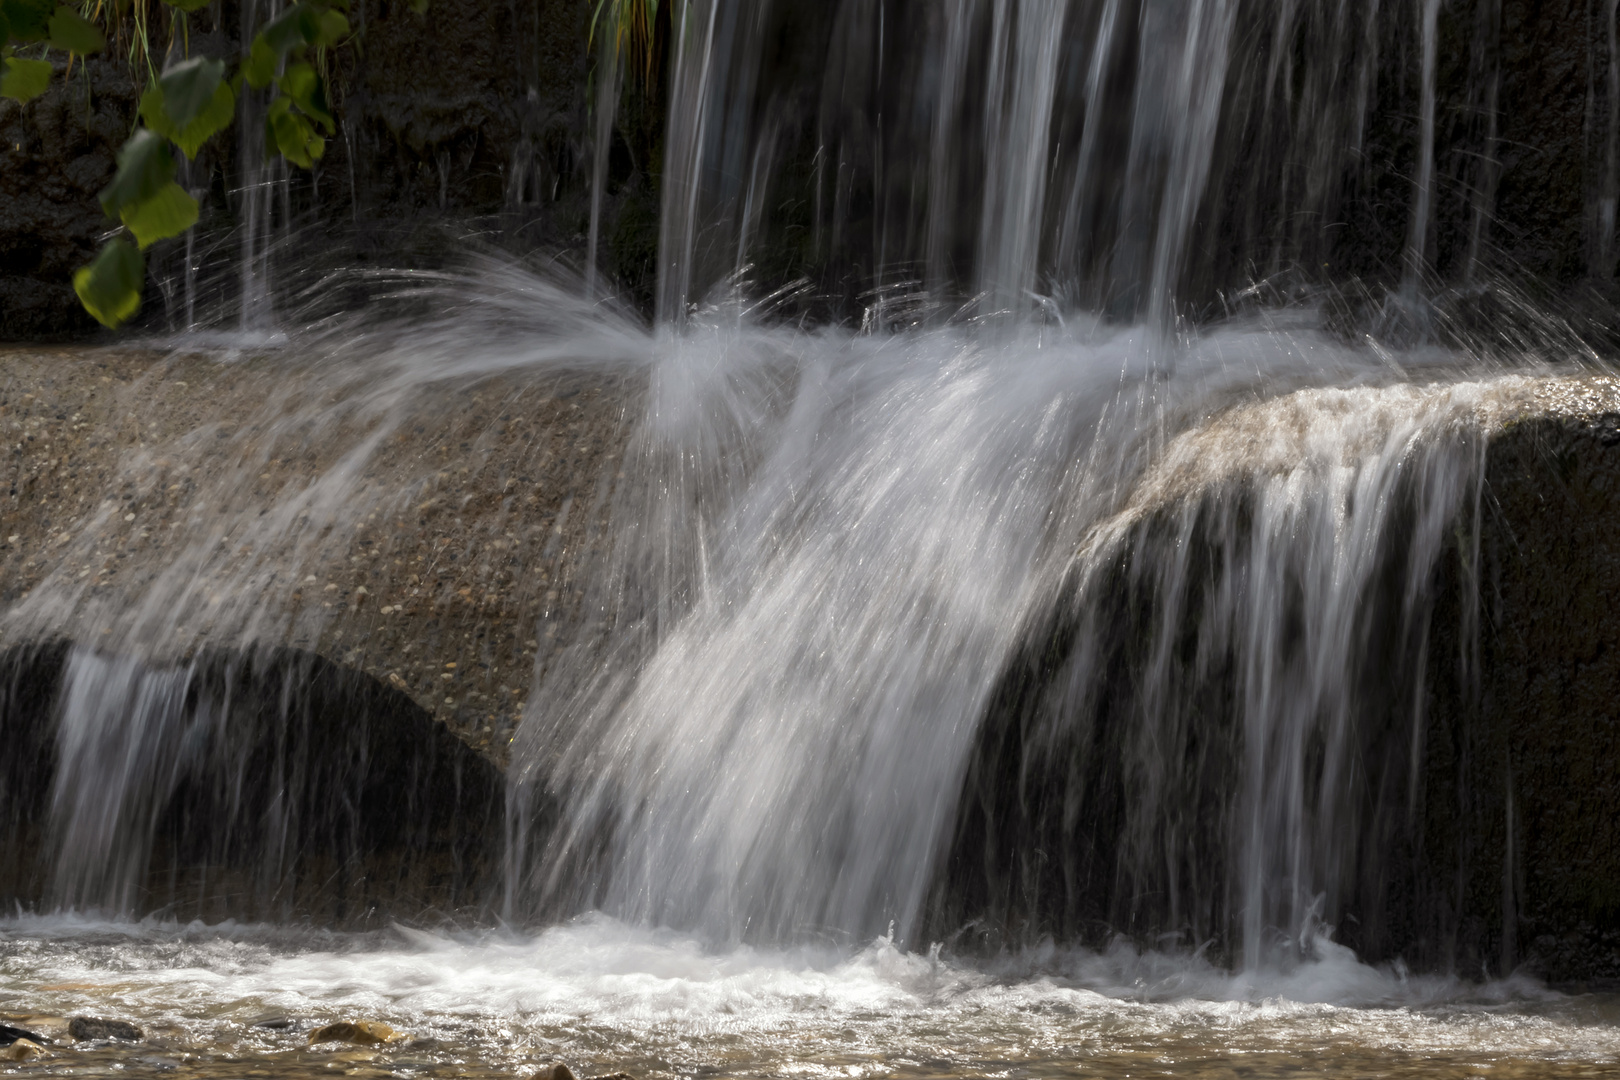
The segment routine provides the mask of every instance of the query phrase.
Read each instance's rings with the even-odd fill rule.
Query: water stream
[[[1195,320],[1213,238],[1226,237],[1259,273],[1313,265],[1318,242],[1298,220],[1332,212],[1338,178],[1361,149],[1379,65],[1380,4],[1227,0],[959,0],[930,6],[846,0],[806,42],[814,86],[767,63],[792,4],[693,0],[674,6],[658,314],[652,328],[597,295],[598,197],[583,284],[488,260],[457,273],[368,277],[374,307],[308,322],[266,292],[270,167],[245,192],[242,331],[283,331],[281,348],[209,357],[249,387],[232,411],[120,454],[118,478],[145,497],[185,489],[161,537],[110,501],[65,523],[54,567],[0,616],[7,643],[73,636],[55,714],[45,893],[0,924],[0,1012],[24,1027],[77,1013],[129,1015],[150,1035],[139,1052],[99,1044],[41,1059],[41,1070],[208,1075],[524,1075],[559,1057],[585,1071],[677,1076],[1194,1075],[1598,1075],[1620,1062],[1620,1014],[1613,996],[1556,992],[1505,960],[1495,970],[1369,930],[1368,886],[1410,870],[1388,837],[1418,834],[1427,680],[1439,669],[1472,679],[1477,552],[1488,441],[1523,418],[1616,409],[1620,394],[1568,334],[1498,335],[1489,350],[1438,337],[1429,281],[1439,0],[1414,0],[1399,15],[1417,57],[1418,121],[1405,250],[1390,296],[1407,318],[1397,341],[1329,326],[1325,291]],[[373,538],[498,481],[496,524],[460,551],[512,551],[527,522],[512,485],[534,485],[551,452],[503,443],[510,418],[469,420],[465,396],[495,387],[564,424],[579,384],[616,402],[616,421],[567,437],[613,444],[544,525],[551,541],[496,588],[534,588],[521,715],[509,747],[503,870],[484,898],[418,929],[179,923],[142,906],[161,811],[186,777],[248,778],[203,751],[229,721],[203,690],[203,651],[336,647],[332,565],[412,556]],[[826,280],[769,284],[753,271],[786,226],[801,227],[859,301],[858,314],[824,325],[801,317]],[[314,1025],[364,1014],[409,1034],[378,1049],[304,1047]],[[148,574],[115,591],[83,573],[133,527]],[[240,833],[260,867],[286,834],[280,803]],[[561,604],[541,564],[566,542],[571,600]],[[607,64],[595,145],[605,154],[618,70]],[[430,708],[438,697],[394,673],[396,686]]]
[[[985,968],[899,950],[889,941],[714,953],[692,938],[596,918],[528,936],[395,931],[368,938],[253,926],[214,928],[23,919],[0,925],[5,950],[0,1010],[65,1013],[87,1010],[139,1018],[150,1034],[140,1047],[101,1045],[37,1063],[31,1071],[70,1066],[78,1076],[291,1077],[336,1070],[346,1075],[492,1078],[527,1074],[561,1058],[583,1073],[628,1070],[637,1076],[1067,1076],[1251,1076],[1596,1077],[1619,1050],[1612,999],[1556,996],[1524,980],[1478,985],[1375,971],[1337,953],[1287,974],[1238,977],[1201,961],[1118,947],[1100,952],[1049,950],[1012,956]],[[394,1024],[408,1037],[375,1049],[303,1045],[313,1024],[360,1014]]]

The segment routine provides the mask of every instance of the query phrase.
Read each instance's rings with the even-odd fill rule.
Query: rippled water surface
[[[536,934],[387,932],[357,935],[246,926],[206,927],[21,918],[0,928],[0,1014],[54,1039],[44,1059],[3,1065],[7,1071],[53,1075],[292,1076],[526,1076],[560,1059],[582,1076],[622,1071],[641,1076],[1361,1076],[1606,1076],[1620,1074],[1620,995],[1559,994],[1523,977],[1482,985],[1371,968],[1330,943],[1318,942],[1318,958],[1287,972],[1235,977],[1189,955],[1051,950],[976,966],[898,950],[883,939],[858,948],[829,943],[788,951],[710,950],[688,938],[591,918]],[[339,1019],[384,1021],[406,1036],[380,1049],[307,1042],[316,1026]],[[72,1043],[62,1019],[79,1014],[138,1022],[148,1037],[141,1043]]]

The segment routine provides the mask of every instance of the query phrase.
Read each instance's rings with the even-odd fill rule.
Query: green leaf
[[[50,45],[54,48],[82,55],[94,54],[101,51],[106,43],[101,30],[67,6],[59,6],[51,17],[48,24]]]
[[[167,102],[160,83],[150,86],[140,100],[140,114],[149,128],[175,143],[188,158],[195,158],[198,150],[211,136],[229,126],[235,118],[236,95],[230,83],[222,81],[215,89],[210,104],[183,128],[176,127],[167,110]]]
[[[142,250],[157,240],[179,235],[195,224],[198,219],[199,203],[177,184],[172,182],[162,188],[151,198],[138,204],[124,207],[121,212],[122,221],[135,236]]]
[[[144,276],[143,260],[138,250],[121,236],[107,243],[90,266],[82,268],[73,275],[74,288],[86,310],[101,323],[109,327],[115,327],[129,318],[139,309]]]
[[[172,180],[176,170],[176,165],[164,139],[147,128],[140,128],[130,138],[118,154],[118,168],[113,180],[101,193],[100,200],[109,217],[119,217],[123,208],[146,202]]]
[[[217,89],[223,81],[225,66],[223,61],[199,57],[171,65],[159,79],[165,113],[176,128],[183,129],[212,104]]]
[[[26,102],[45,92],[49,85],[52,67],[49,61],[13,58],[4,59],[5,71],[0,77],[0,96],[11,98],[20,102]]]
[[[262,89],[269,85],[274,76],[279,57],[261,34],[254,38],[250,46],[249,57],[242,67],[241,72],[247,83],[255,89]]]
[[[264,26],[259,35],[274,52],[278,59],[293,49],[314,41],[319,36],[320,28],[316,14],[307,4],[300,3],[294,5],[281,15]]]
[[[286,159],[304,169],[312,168],[314,161],[323,155],[325,140],[318,136],[308,119],[292,111],[291,98],[280,96],[273,101],[267,113],[267,134],[270,142]]]
[[[349,21],[340,11],[328,10],[319,15],[319,33],[316,43],[323,46],[333,46],[349,36],[351,32]]]
[[[163,0],[166,4],[187,13],[193,13],[207,6],[213,0]]]
[[[287,68],[278,83],[284,94],[291,98],[306,115],[318,122],[330,133],[334,127],[334,122],[326,107],[326,102],[319,77],[309,64],[301,62]]]
[[[49,23],[56,6],[55,0],[0,0],[0,10],[9,24],[11,37],[17,41],[28,42],[45,40],[49,35]]]

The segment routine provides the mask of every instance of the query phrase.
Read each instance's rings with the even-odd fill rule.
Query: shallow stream
[[[12,1023],[54,1038],[44,1057],[4,1068],[32,1075],[213,1077],[374,1076],[527,1077],[560,1060],[582,1077],[625,1071],[640,1077],[1031,1077],[1060,1075],[1218,1077],[1598,1077],[1620,1073],[1620,994],[1561,993],[1521,976],[1479,984],[1367,966],[1325,939],[1293,970],[1234,976],[1187,952],[1037,950],[976,965],[898,949],[889,941],[714,951],[678,934],[645,930],[595,915],[536,933],[389,931],[364,936],[266,926],[96,922],[60,917],[22,917],[0,924],[0,1010]],[[307,1041],[322,1023],[380,1019],[402,1035],[376,1048]],[[78,1014],[134,1021],[145,1031],[143,1042],[73,1042],[64,1019]]]

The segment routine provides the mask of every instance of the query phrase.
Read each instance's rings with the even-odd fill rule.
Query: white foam
[[[379,1017],[409,1032],[470,1041],[487,1053],[527,1058],[549,1054],[593,1062],[775,1063],[813,1072],[853,1054],[856,1058],[1041,1059],[1078,1048],[1158,1048],[1167,1054],[1284,1051],[1343,1044],[1361,1053],[1456,1054],[1612,1061],[1620,1054],[1620,1029],[1595,1014],[1591,999],[1570,999],[1521,976],[1485,985],[1362,965],[1347,949],[1318,940],[1314,957],[1286,970],[1234,976],[1195,953],[1143,952],[1121,943],[1101,952],[1044,948],[978,965],[900,949],[884,938],[851,951],[828,945],[769,950],[741,946],[716,951],[683,934],[631,927],[597,914],[533,934],[432,932],[399,928],[376,935],[343,935],[265,927],[106,923],[68,917],[22,917],[0,923],[0,1008],[31,1011],[118,1010],[152,1024],[172,1026],[199,1040],[221,1039],[267,1009],[313,1023],[340,1017]]]

